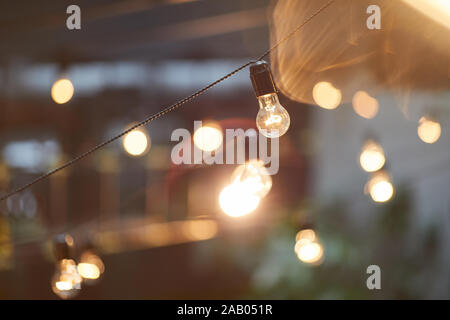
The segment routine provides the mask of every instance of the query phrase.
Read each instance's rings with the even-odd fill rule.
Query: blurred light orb
[[[368,192],[373,201],[380,203],[386,202],[390,200],[394,194],[394,188],[392,184],[391,180],[388,174],[384,170],[376,173],[371,177],[366,186]]]
[[[323,256],[323,249],[320,243],[314,242],[309,242],[304,244],[299,247],[297,252],[297,256],[299,260],[305,263],[314,264],[320,262]]]
[[[361,152],[360,157],[360,164],[363,170],[367,172],[374,172],[380,170],[384,165],[386,160],[383,148],[379,144],[372,140],[368,140],[364,145]]]
[[[305,229],[300,231],[299,231],[296,236],[296,242],[300,242],[299,241],[304,239],[309,241],[312,242],[316,240],[316,234],[314,230],[310,229]]]
[[[327,82],[319,82],[314,86],[313,91],[313,97],[316,104],[323,108],[331,110],[337,108],[341,102],[342,98],[342,94],[340,90],[334,87],[331,83]]]
[[[374,118],[377,114],[379,109],[379,105],[377,99],[370,96],[367,92],[363,91],[357,91],[354,95],[352,101],[353,108],[356,113],[363,118],[370,119]]]
[[[261,198],[249,190],[246,184],[238,182],[234,182],[224,188],[221,192],[219,196],[219,204],[224,213],[231,217],[240,217],[248,214],[255,210],[258,206]]]
[[[441,126],[439,122],[435,121],[432,120],[426,117],[422,117],[419,121],[419,123],[417,131],[419,138],[424,142],[429,144],[433,144],[434,143],[440,138],[441,134]]]
[[[97,280],[103,273],[105,269],[104,264],[100,257],[91,250],[87,250],[81,255],[80,260],[77,266],[77,270],[80,275],[88,284],[94,282],[90,280]]]
[[[77,295],[81,288],[82,279],[77,270],[75,262],[71,259],[63,259],[58,263],[57,270],[52,279],[52,289],[55,294],[64,299],[72,298]]]
[[[150,143],[149,138],[145,132],[141,129],[136,129],[128,133],[127,133],[123,139],[123,147],[127,153],[133,156],[140,156],[144,154],[148,150]]]
[[[194,143],[199,149],[207,152],[211,152],[217,150],[222,144],[223,140],[223,136],[222,132],[218,127],[211,125],[207,125],[201,127],[196,130],[193,137]]]
[[[58,104],[62,104],[66,103],[72,99],[74,92],[74,87],[72,83],[69,79],[63,78],[65,79],[60,79],[56,81],[53,85],[51,89],[51,96],[54,102]]]
[[[271,189],[272,185],[272,179],[262,160],[253,159],[249,161],[244,164],[237,167],[233,173],[231,179],[233,183],[239,182],[245,185],[246,188],[249,192],[258,196],[261,198],[267,195]]]

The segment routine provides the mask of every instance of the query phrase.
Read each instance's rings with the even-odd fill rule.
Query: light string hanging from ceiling
[[[255,63],[255,61],[249,61],[217,80],[188,96],[152,115],[122,132],[103,142],[95,146],[89,150],[76,157],[62,165],[40,176],[28,183],[12,191],[1,196],[0,201],[3,201],[15,194],[19,193],[31,187],[39,182],[60,171],[72,165],[114,141],[119,139],[128,133],[157,119],[189,102],[225,80],[249,66]],[[330,0],[307,18],[297,27],[256,59],[258,61],[262,60],[273,51],[277,49],[280,45],[288,40],[316,16],[332,4],[336,0]]]

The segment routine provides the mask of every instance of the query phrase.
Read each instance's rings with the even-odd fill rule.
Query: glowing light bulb
[[[55,273],[52,279],[52,289],[55,294],[64,299],[68,299],[73,297],[77,295],[81,289],[81,285],[82,279],[77,270],[76,262],[71,259],[63,259],[58,262]]]
[[[381,203],[389,201],[392,197],[394,193],[394,188],[392,184],[391,179],[389,175],[386,171],[382,170],[375,173],[369,180],[366,185],[366,193],[369,193],[373,201]]]
[[[422,117],[419,121],[419,123],[417,131],[419,138],[424,142],[429,144],[433,144],[434,143],[440,138],[441,134],[441,126],[439,122],[430,119],[426,117]]]
[[[334,109],[338,107],[341,102],[342,98],[342,94],[340,90],[334,87],[331,83],[327,82],[319,82],[314,86],[313,91],[313,98],[316,104],[323,108],[328,109]]]
[[[216,150],[222,145],[223,139],[223,135],[221,130],[218,126],[211,124],[200,127],[200,128],[195,131],[193,138],[196,146],[200,149],[204,151],[211,152]]]
[[[260,109],[256,118],[256,124],[261,133],[268,138],[278,138],[286,133],[290,125],[290,118],[288,113],[284,107],[279,102],[277,92],[269,66],[266,61],[258,61],[250,66],[250,75],[255,93],[258,100]]]
[[[127,133],[123,139],[123,147],[127,153],[133,156],[140,156],[144,154],[149,148],[150,144],[150,140],[148,136],[143,129],[136,129],[128,133]]]
[[[360,157],[360,164],[364,171],[369,172],[374,172],[380,170],[384,165],[386,160],[385,155],[383,149],[379,144],[372,140],[368,140],[364,145],[361,152]]]
[[[269,138],[278,138],[286,133],[290,125],[290,118],[288,113],[284,107],[279,103],[278,97],[276,93],[272,93],[258,97],[260,109],[257,115],[256,119],[256,123],[258,128],[263,135]]]
[[[74,93],[74,88],[72,82],[68,79],[63,78],[56,81],[53,85],[51,89],[51,96],[55,103],[62,104],[66,103],[71,100],[72,97]]]
[[[234,182],[224,188],[221,192],[219,196],[219,203],[222,210],[229,216],[234,217],[238,217],[246,215],[250,213],[255,210],[258,206],[261,198],[257,195],[248,190],[246,183]]]
[[[304,229],[297,233],[296,238],[296,242],[294,250],[299,260],[305,263],[312,264],[316,265],[321,263],[322,261],[324,251],[322,246],[318,239],[316,234],[314,230],[310,229]]]
[[[272,179],[264,165],[263,161],[254,159],[249,161],[245,164],[239,166],[233,173],[231,179],[233,183],[241,183],[245,186],[247,191],[260,197],[261,198],[267,195],[270,190],[272,186]]]
[[[92,284],[96,282],[100,277],[103,273],[105,269],[104,264],[100,257],[91,250],[87,250],[81,255],[79,264],[77,266],[77,270],[80,275],[87,284]]]
[[[364,118],[369,119],[375,117],[378,112],[379,106],[377,99],[370,96],[367,92],[363,91],[357,91],[353,97],[352,103],[354,111],[360,116]]]

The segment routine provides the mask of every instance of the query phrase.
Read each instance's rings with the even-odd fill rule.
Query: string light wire
[[[14,195],[23,191],[29,188],[52,175],[74,164],[114,141],[119,139],[128,133],[157,119],[191,101],[204,93],[213,87],[231,77],[245,68],[255,62],[252,60],[235,69],[226,75],[215,81],[173,104],[154,114],[145,119],[122,132],[99,144],[62,165],[40,176],[26,184],[12,191],[1,196],[0,201],[3,201]],[[255,60],[258,61],[263,59],[273,51],[277,49],[280,45],[288,40],[315,17],[332,4],[336,0],[330,0],[307,18],[297,27],[271,47],[259,57]]]

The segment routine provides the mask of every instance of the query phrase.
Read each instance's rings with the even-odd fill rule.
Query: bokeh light
[[[123,147],[127,153],[133,156],[140,156],[144,154],[149,149],[150,143],[150,139],[143,129],[136,129],[128,133],[127,133],[123,139]]]
[[[314,86],[313,91],[313,97],[316,104],[323,108],[328,109],[334,109],[338,107],[342,99],[342,95],[340,90],[334,87],[331,83],[327,82],[319,82]]]
[[[433,144],[434,143],[440,138],[441,134],[441,126],[439,122],[430,119],[426,117],[422,117],[419,121],[419,123],[417,131],[419,138],[424,142],[429,144]]]
[[[64,299],[71,298],[78,294],[79,290],[81,289],[81,285],[82,279],[77,270],[75,262],[71,259],[63,259],[58,263],[57,270],[52,280],[52,289],[55,294]]]
[[[395,191],[389,175],[386,171],[382,170],[383,171],[376,172],[369,180],[366,186],[366,192],[368,192],[373,201],[381,203],[389,201],[393,196]]]
[[[222,145],[223,139],[223,135],[221,129],[218,125],[212,124],[208,124],[201,127],[196,130],[193,137],[195,145],[200,149],[207,152],[211,152],[216,150]]]
[[[260,202],[260,197],[254,193],[249,190],[246,184],[238,182],[234,182],[224,188],[221,192],[219,196],[219,203],[222,210],[229,216],[234,217],[238,217],[246,215],[254,211],[258,206]]]
[[[352,101],[353,108],[356,113],[363,118],[370,119],[374,118],[377,114],[379,109],[379,104],[377,99],[370,96],[367,92],[363,91],[357,91],[354,95]]]
[[[249,192],[255,194],[261,198],[267,195],[270,190],[272,186],[272,179],[264,165],[263,161],[259,160],[253,159],[242,165],[238,166],[232,175],[231,179],[233,183],[238,182],[243,183],[246,187]]]
[[[90,280],[95,280],[99,278],[105,269],[104,264],[100,257],[91,250],[87,250],[82,254],[80,258],[80,262],[78,263],[77,268],[78,272],[83,279],[87,282],[85,283],[90,283]]]
[[[305,229],[298,232],[296,236],[296,242],[294,250],[299,260],[305,263],[310,264],[318,265],[322,262],[324,250],[322,244],[320,243],[315,231],[312,229]]]
[[[380,170],[384,165],[386,160],[385,155],[383,149],[379,144],[372,140],[368,140],[364,145],[361,152],[360,157],[360,164],[363,170],[367,172],[374,172]]]
[[[60,79],[56,81],[53,85],[51,89],[51,96],[54,102],[61,104],[68,103],[66,102],[70,101],[73,96],[74,92],[74,87],[72,83],[69,79],[63,78],[65,79]]]

